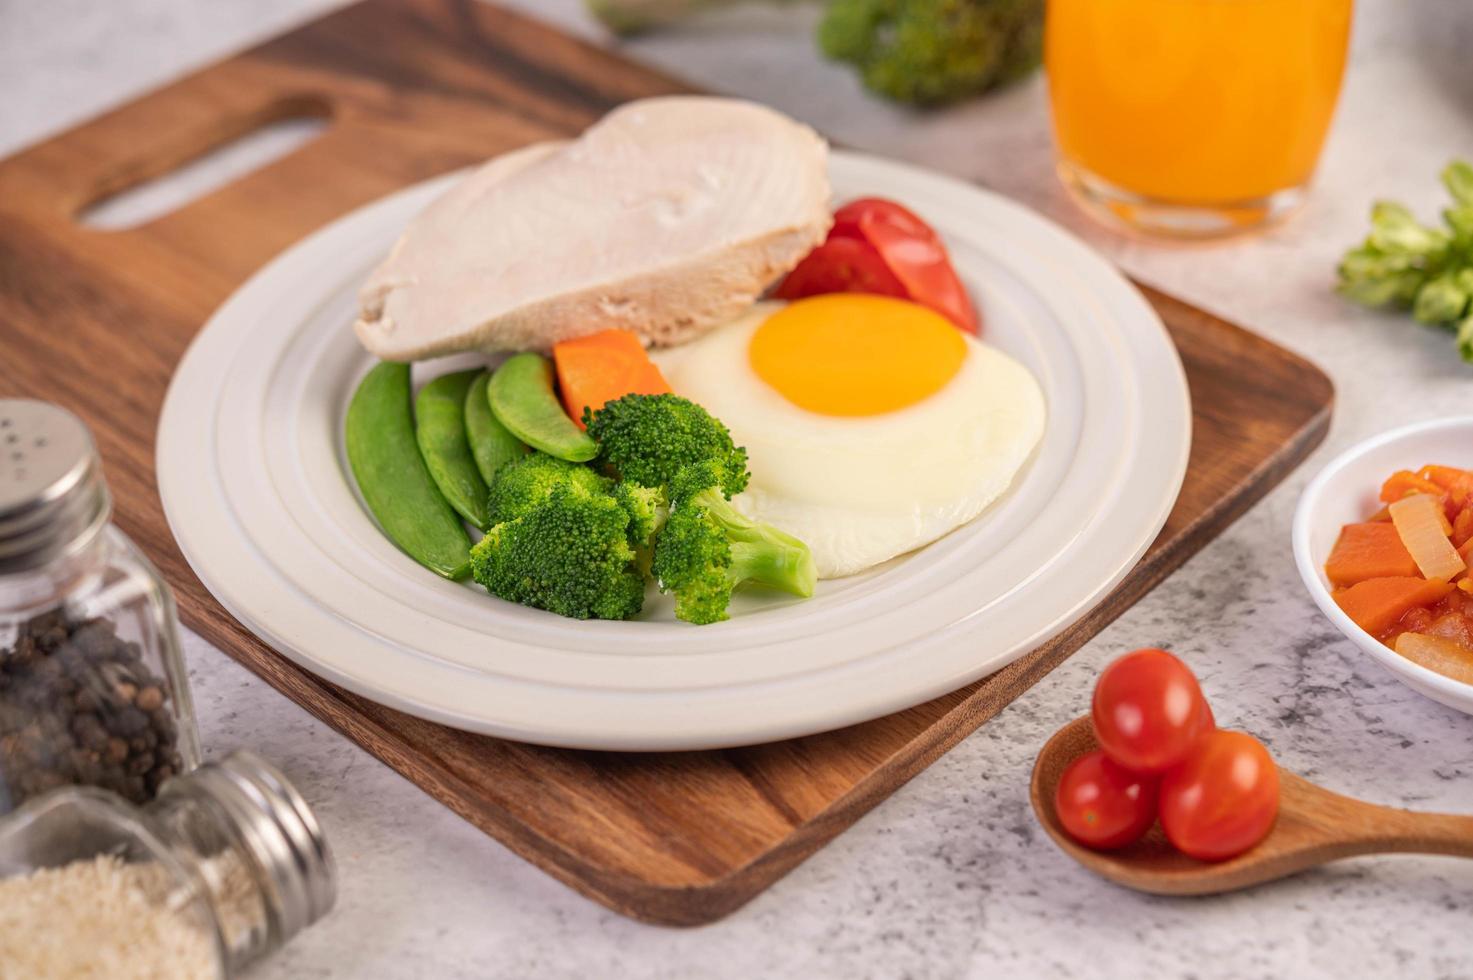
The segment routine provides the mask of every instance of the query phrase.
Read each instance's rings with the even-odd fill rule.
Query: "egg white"
[[[826,416],[799,408],[759,378],[750,365],[748,346],[754,332],[782,303],[759,303],[741,317],[685,345],[652,353],[674,391],[702,405],[729,427],[736,442],[747,447],[752,478],[748,490],[733,501],[741,511],[797,536],[810,545],[821,579],[850,575],[932,542],[972,519],[1005,491],[1042,436],[1046,412],[1041,388],[1025,367],[1006,355],[968,336],[966,357],[956,375],[936,394],[898,411],[863,417]]]

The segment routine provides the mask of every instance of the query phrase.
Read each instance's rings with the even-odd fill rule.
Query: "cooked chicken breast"
[[[733,318],[823,239],[830,224],[826,145],[812,130],[768,108],[736,99],[666,96],[622,105],[572,142],[539,144],[494,158],[418,215],[363,287],[356,333],[378,358],[406,361],[465,351],[546,350],[556,341],[614,327],[632,330],[653,345],[670,345]]]

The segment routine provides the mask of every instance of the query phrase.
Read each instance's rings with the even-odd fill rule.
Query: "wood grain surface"
[[[175,546],[161,512],[153,472],[155,428],[170,372],[209,313],[266,259],[320,225],[387,192],[528,142],[575,133],[620,101],[684,89],[681,83],[508,12],[470,0],[367,0],[227,60],[0,162],[0,394],[52,399],[78,412],[97,433],[123,527],[157,563],[175,589],[186,624],[507,846],[590,897],[628,915],[660,923],[697,925],[726,915],[802,860],[1033,684],[1248,508],[1320,442],[1328,423],[1333,392],[1327,379],[1304,360],[1176,299],[1146,289],[1183,354],[1195,407],[1191,467],[1180,499],[1152,550],[1107,600],[1054,641],[980,683],[890,717],[820,736],[730,751],[639,756],[546,749],[452,731],[365,701],[304,672],[248,634],[202,588]],[[89,204],[168,170],[270,120],[305,115],[327,118],[325,133],[296,152],[143,227],[114,233],[85,229],[75,219]]]

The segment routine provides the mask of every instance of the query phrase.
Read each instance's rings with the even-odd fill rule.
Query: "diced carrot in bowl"
[[[1392,577],[1409,577],[1418,575],[1418,567],[1403,543],[1395,526],[1390,523],[1345,524],[1325,565],[1325,573],[1334,587],[1348,587],[1366,579]]]
[[[1444,489],[1434,482],[1408,470],[1394,472],[1383,484],[1380,494],[1380,500],[1389,504],[1412,494],[1423,493],[1441,498]]]
[[[1367,579],[1347,588],[1334,590],[1332,596],[1341,609],[1366,632],[1378,637],[1393,626],[1412,608],[1430,606],[1448,594],[1453,587],[1447,582],[1431,581],[1418,577],[1383,577]]]
[[[1431,482],[1446,491],[1459,490],[1473,486],[1473,472],[1459,468],[1429,464],[1423,467],[1416,475],[1421,479]]]
[[[611,329],[555,344],[553,352],[563,404],[569,415],[581,428],[584,409],[598,410],[607,402],[629,394],[668,394],[671,389],[656,365],[650,359],[638,337],[630,331]]]
[[[1451,538],[1454,545],[1460,548],[1471,539],[1473,539],[1473,506],[1465,506],[1458,513],[1453,522]]]

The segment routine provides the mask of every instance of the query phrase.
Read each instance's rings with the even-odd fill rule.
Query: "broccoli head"
[[[635,562],[635,551],[630,544],[631,514],[615,496],[601,488],[593,492],[572,479],[554,485],[544,497],[516,517],[494,526],[471,551],[472,576],[491,593],[505,599],[572,618],[628,619],[642,609],[645,581]]]
[[[498,524],[520,517],[542,503],[557,486],[569,486],[584,493],[606,494],[612,482],[585,465],[559,459],[539,451],[524,455],[505,464],[497,471],[489,496],[490,519]]]
[[[1044,0],[831,0],[817,30],[818,45],[827,58],[854,64],[868,88],[893,100],[927,105],[941,104],[977,94],[1024,76],[1036,68],[1041,60]]]
[[[728,428],[699,405],[673,394],[644,395],[630,394],[608,402],[595,413],[585,409],[584,420],[589,434],[600,446],[597,462],[614,473],[622,480],[649,488],[665,488],[686,465],[709,462],[717,466],[719,488],[728,497],[744,490],[748,481],[746,449],[735,446]]]
[[[727,620],[727,608],[734,589],[746,583],[779,589],[804,598],[812,596],[817,576],[813,558],[805,543],[771,526],[751,520],[734,509],[720,485],[725,474],[719,463],[709,460],[683,469],[670,483],[671,511],[656,539],[652,570],[661,590],[675,593],[677,617],[697,625]]]
[[[663,490],[620,481],[611,491],[614,498],[630,517],[627,536],[631,547],[648,558],[657,530],[662,526],[666,516],[666,496]]]
[[[856,65],[867,88],[901,102],[935,105],[978,94],[1026,75],[1041,61],[1044,0],[829,0],[817,33],[818,46],[827,57]],[[585,0],[590,12],[618,34],[631,34],[666,26],[700,10],[736,5],[748,0]]]

